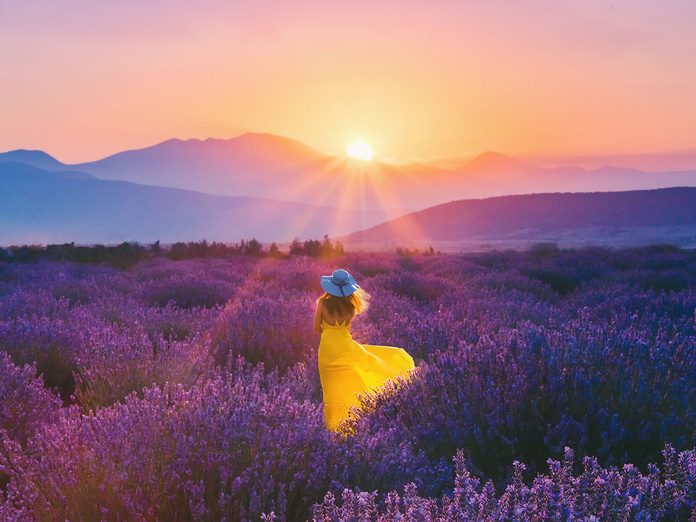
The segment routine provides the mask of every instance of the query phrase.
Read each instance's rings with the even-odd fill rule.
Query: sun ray
[[[307,227],[323,210],[315,207],[328,207],[336,210],[321,218],[326,220],[325,233],[334,238],[371,227],[396,218],[416,209],[408,207],[405,200],[398,196],[403,189],[403,181],[415,177],[412,173],[407,173],[380,163],[346,158],[334,157],[308,167],[305,178],[291,190],[277,195],[278,199],[289,200],[303,200],[302,195],[306,194],[308,187],[312,187],[314,195],[310,203],[316,208],[309,208],[294,219],[287,221],[279,220],[286,236],[305,238]],[[429,191],[434,188],[424,180],[417,180],[422,183],[421,190]],[[317,186],[322,188],[317,195]]]

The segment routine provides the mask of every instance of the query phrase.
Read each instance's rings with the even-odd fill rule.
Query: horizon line
[[[510,152],[497,150],[491,148],[477,152],[465,152],[425,157],[414,157],[406,159],[401,159],[390,157],[376,157],[369,161],[376,163],[383,163],[397,167],[404,167],[420,165],[447,170],[454,170],[465,165],[472,160],[482,155],[492,153],[523,161],[539,161],[543,163],[553,163],[573,160],[584,161],[595,161],[612,158],[635,159],[655,157],[678,156],[696,154],[696,146],[692,148],[669,149],[661,150],[625,152],[552,153],[536,152]],[[341,157],[347,154],[333,154],[320,149],[300,139],[269,132],[247,131],[230,137],[218,137],[212,136],[183,138],[175,136],[158,141],[147,145],[119,150],[110,154],[100,156],[95,159],[67,163],[59,159],[57,155],[40,148],[18,148],[2,151],[0,154],[16,152],[40,152],[48,156],[66,166],[75,166],[87,163],[95,163],[121,153],[141,151],[172,141],[189,142],[203,142],[211,140],[230,141],[249,135],[269,136],[293,141],[301,144],[329,157]]]

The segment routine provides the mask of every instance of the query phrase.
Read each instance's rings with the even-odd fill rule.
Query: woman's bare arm
[[[323,329],[321,324],[322,318],[322,307],[321,303],[317,303],[314,320],[314,330],[321,334],[323,333]]]

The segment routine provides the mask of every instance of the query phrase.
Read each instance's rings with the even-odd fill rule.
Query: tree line
[[[141,260],[159,257],[167,257],[174,260],[183,260],[197,258],[244,256],[259,258],[285,259],[293,255],[331,258],[345,255],[345,249],[340,242],[332,243],[326,235],[322,240],[309,239],[304,241],[295,238],[291,244],[287,253],[282,252],[276,243],[271,243],[267,248],[260,242],[254,238],[233,244],[217,242],[208,243],[207,240],[186,242],[177,242],[167,246],[157,241],[148,245],[142,245],[137,242],[124,242],[115,246],[96,245],[88,246],[77,245],[73,242],[62,244],[11,246],[7,248],[0,248],[0,262],[15,263],[29,263],[41,260],[60,260],[86,264],[105,264],[121,269],[129,269]]]

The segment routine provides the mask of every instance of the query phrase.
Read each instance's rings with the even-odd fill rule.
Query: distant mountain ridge
[[[499,172],[505,170],[515,170],[530,171],[541,170],[537,167],[534,167],[522,161],[510,157],[503,154],[491,151],[487,151],[475,157],[458,170],[480,172],[480,171]]]
[[[605,245],[625,245],[659,243],[670,243],[696,249],[696,188],[678,187],[640,191],[579,193],[552,193],[498,197],[474,200],[463,200],[440,205],[404,216],[364,231],[356,232],[342,239],[345,244],[354,248],[370,248],[421,247],[435,245],[447,250],[467,250],[483,244],[513,247],[540,241],[553,241],[568,246]]]
[[[62,163],[45,152],[38,150],[31,150],[19,149],[0,154],[0,163],[22,163],[30,166],[47,170],[64,170],[70,167]]]
[[[327,155],[312,148],[299,141],[269,134],[247,133],[230,139],[183,140],[173,139],[142,149],[121,152],[98,161],[74,165],[65,165],[47,155],[39,157],[34,152],[22,162],[48,170],[76,170],[101,178],[177,188],[217,195],[256,197],[338,208],[345,210],[381,209],[386,220],[411,211],[419,210],[449,201],[508,195],[549,192],[619,191],[696,185],[696,170],[657,173],[607,166],[592,170],[575,167],[544,168],[491,151],[479,155],[459,169],[447,170],[417,164],[401,166]],[[0,161],[17,161],[19,150],[0,155]]]
[[[491,151],[479,155],[457,170],[445,170],[418,164],[400,166],[324,154],[297,140],[268,134],[249,133],[229,139],[183,140],[173,139],[142,149],[121,152],[98,161],[68,166],[42,151],[18,150],[0,154],[0,242],[73,240],[87,242],[201,239],[233,241],[253,237],[263,241],[289,241],[296,235],[302,238],[344,235],[387,222],[416,210],[428,209],[427,215],[434,215],[445,202],[470,201],[459,210],[465,215],[477,199],[528,194],[614,192],[696,186],[696,170],[658,173],[607,166],[592,170],[575,167],[544,168]],[[433,229],[433,235],[418,237],[396,235],[378,240],[389,246],[402,241],[471,242],[493,237],[497,241],[566,240],[577,225],[568,222],[565,232],[531,224],[527,232],[517,226],[532,215],[529,209],[523,217],[503,221],[509,231],[480,228],[480,233],[461,237]],[[510,199],[495,214],[487,213],[493,202],[479,203],[490,227],[515,208],[527,200]],[[576,233],[573,242],[596,241],[599,233],[590,231],[587,219],[582,234]],[[632,232],[622,232],[612,238],[629,241]],[[648,228],[669,226],[642,224],[643,240]],[[544,204],[556,209],[555,199],[542,199]],[[655,228],[652,240],[660,240],[661,231]],[[610,198],[602,201],[611,206],[617,203]],[[558,207],[559,217],[568,211]],[[458,223],[457,212],[449,216]],[[604,215],[598,207],[595,215]]]
[[[322,160],[327,156],[296,140],[268,134],[247,133],[229,140],[210,138],[205,140],[193,139],[187,140],[171,139],[151,147],[121,152],[98,161],[74,165],[77,169],[96,174],[111,175],[127,175],[133,182],[153,181],[153,176],[159,177],[156,181],[168,182],[171,174],[179,171],[170,169],[187,169],[192,170],[205,168],[212,172],[229,172],[242,168],[260,168],[268,171],[280,168],[285,169],[298,165],[303,165]]]
[[[341,235],[384,220],[380,212],[350,212],[289,202],[255,198],[216,196],[178,189],[134,184],[129,182],[101,180],[86,174],[72,171],[52,172],[19,163],[0,163],[0,245],[74,242],[86,244],[137,241],[144,243],[160,240],[164,242],[202,240],[233,242],[254,238],[262,242],[289,241],[296,236],[302,239]]]
[[[247,133],[232,139],[170,140],[144,149],[122,152],[95,162],[75,165],[76,169],[87,172],[104,179],[119,179],[142,183],[175,187],[218,195],[260,197],[318,205],[337,207],[347,210],[367,208],[384,208],[387,212],[386,217],[393,217],[413,208],[414,198],[396,198],[385,206],[379,186],[374,184],[393,176],[395,169],[388,165],[326,155],[296,140],[269,134]],[[408,193],[412,187],[404,187]],[[437,196],[430,201],[438,201]]]

